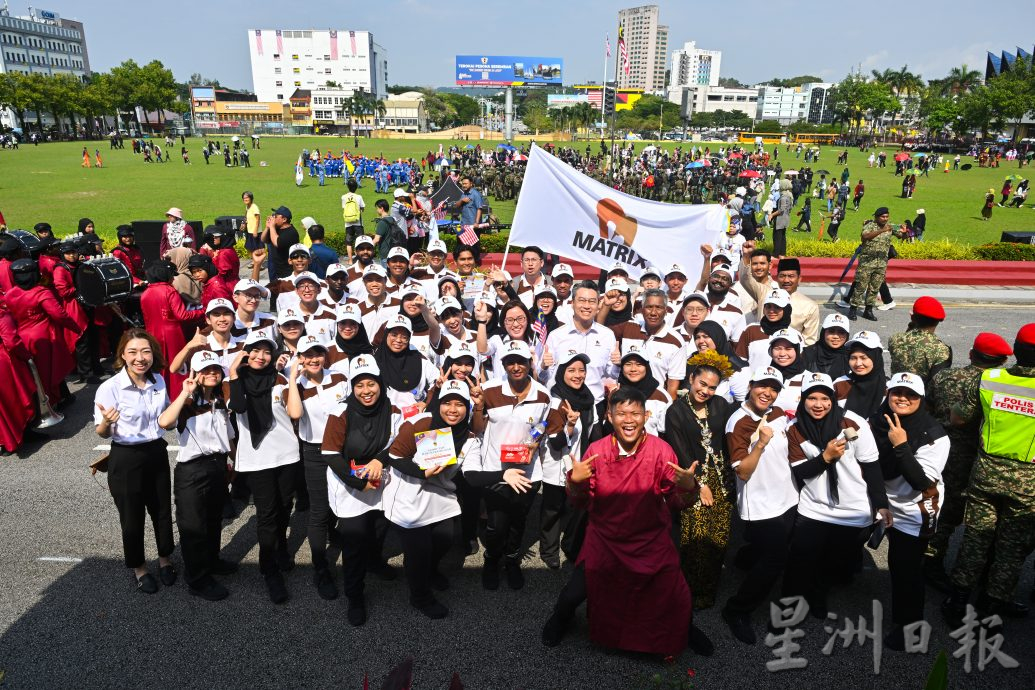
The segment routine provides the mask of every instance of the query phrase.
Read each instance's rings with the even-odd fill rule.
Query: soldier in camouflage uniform
[[[887,207],[879,207],[874,214],[874,218],[864,223],[861,236],[862,242],[855,275],[855,284],[848,316],[849,320],[856,320],[858,316],[858,307],[864,307],[863,318],[876,321],[874,310],[880,287],[885,278],[888,262],[888,256],[895,230],[894,226],[888,222],[890,214]]]
[[[952,349],[935,335],[936,327],[946,318],[944,307],[934,297],[922,296],[914,303],[909,326],[906,332],[893,335],[889,341],[889,350],[891,358],[891,373],[910,372],[920,376],[927,387],[936,373],[952,365]]]
[[[965,494],[972,468],[978,454],[979,419],[958,427],[951,425],[951,410],[956,406],[978,398],[981,375],[985,369],[1002,367],[1013,350],[1002,337],[993,333],[979,333],[969,354],[970,365],[939,371],[934,377],[927,400],[931,413],[946,430],[950,441],[950,452],[942,474],[944,489],[935,533],[928,543],[924,565],[924,573],[929,584],[948,594],[952,589],[944,567],[944,560],[950,539],[958,526],[962,524],[966,499]]]
[[[988,615],[1024,616],[1028,607],[1012,599],[1022,566],[1035,544],[1035,437],[1035,323],[1020,328],[1013,346],[1017,364],[1007,369],[996,369],[983,373],[979,395],[955,406],[951,412],[954,425],[965,425],[977,419],[981,422],[979,455],[970,479],[963,542],[951,578],[954,592],[944,603],[942,609],[950,625],[957,626],[965,612],[972,590],[988,572],[983,594],[977,602],[981,617]],[[988,452],[989,447],[998,450],[995,454]]]

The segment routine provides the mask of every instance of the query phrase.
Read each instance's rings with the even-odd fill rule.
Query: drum
[[[41,241],[36,235],[25,230],[16,229],[9,231],[10,235],[17,240],[24,250],[27,255],[34,259],[38,259],[41,249]]]
[[[76,271],[75,281],[79,300],[87,306],[95,307],[123,300],[131,294],[133,285],[132,277],[127,267],[119,259],[109,256],[88,260],[81,264]]]

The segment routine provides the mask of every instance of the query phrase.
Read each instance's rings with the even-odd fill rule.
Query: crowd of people
[[[590,636],[600,646],[666,655],[714,650],[711,642],[693,623],[693,610],[716,606],[728,549],[743,575],[721,612],[737,640],[756,643],[753,615],[774,596],[803,596],[814,615],[824,619],[829,589],[847,586],[862,564],[864,544],[888,538],[892,624],[884,645],[904,650],[906,627],[922,619],[926,583],[946,591],[945,616],[957,625],[978,586],[980,611],[1009,617],[1027,612],[1012,596],[1023,560],[1035,545],[1029,460],[1035,385],[1035,323],[1022,327],[1011,344],[991,332],[976,336],[966,367],[952,368],[952,351],[936,336],[946,312],[933,297],[915,301],[908,330],[884,342],[840,313],[820,318],[819,306],[800,291],[801,263],[760,249],[735,223],[718,245],[699,248],[706,259],[699,276],[674,263],[633,276],[618,262],[594,281],[576,282],[573,268],[533,246],[521,251],[519,275],[479,269],[471,246],[450,253],[437,237],[411,247],[354,229],[351,261],[323,245],[324,226],[306,222],[301,237],[289,208],[280,205],[264,222],[252,195],[245,192],[248,243],[256,263],[268,262],[270,281],[242,276],[233,233],[214,225],[197,234],[178,207],[168,209],[158,259],[144,263],[131,226],[119,226],[117,247],[106,249],[87,218],[75,234],[59,240],[45,222],[32,235],[0,235],[0,366],[6,371],[0,443],[10,453],[45,412],[34,373],[51,405],[71,405],[66,378],[97,385],[92,405],[96,433],[110,442],[110,452],[93,466],[105,472],[119,517],[126,566],[138,591],[153,594],[176,583],[174,512],[187,591],[210,601],[225,599],[237,565],[221,558],[224,515],[245,500],[254,502],[260,576],[274,605],[290,600],[283,573],[295,566],[286,533],[292,510],[305,513],[314,588],[326,600],[345,594],[349,623],[359,627],[378,607],[364,586],[369,577],[397,579],[383,549],[388,531],[398,536],[411,605],[431,619],[449,615],[441,559],[457,540],[468,557],[482,553],[481,584],[488,591],[525,586],[526,523],[538,500],[538,559],[558,576],[559,598],[543,628],[543,644],[560,644],[580,603],[588,601]],[[123,302],[87,308],[76,297],[77,265],[105,252],[122,262],[137,289]],[[967,513],[963,545],[950,576],[944,568],[948,539]],[[159,559],[156,578],[145,557],[145,517],[151,516]],[[886,209],[880,209],[862,237],[886,239]],[[858,289],[867,305],[881,281],[871,273]],[[173,471],[166,461],[166,430],[179,441]],[[732,543],[734,519],[743,523],[745,544]],[[341,552],[341,575],[327,548],[332,542]]]

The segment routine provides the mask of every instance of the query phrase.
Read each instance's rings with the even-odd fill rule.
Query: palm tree
[[[937,89],[941,95],[955,97],[971,92],[981,83],[981,73],[971,69],[964,63],[959,67],[954,67],[944,79],[932,81],[931,86]]]

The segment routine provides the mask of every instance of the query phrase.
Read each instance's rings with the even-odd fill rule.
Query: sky
[[[464,4],[431,0],[381,0],[328,3],[284,3],[280,0],[253,0],[247,3],[191,0],[130,6],[93,0],[50,0],[42,7],[84,22],[92,69],[104,71],[130,57],[141,64],[157,58],[182,82],[196,72],[232,88],[252,89],[247,43],[247,29],[337,29],[369,30],[388,53],[389,83],[424,86],[453,86],[455,54],[559,56],[564,59],[565,85],[602,79],[606,33],[615,44],[618,9],[636,4],[603,0],[481,0]],[[972,0],[941,0],[937,3],[873,0],[862,3],[804,0],[769,1],[743,0],[737,3],[695,2],[659,2],[661,23],[669,25],[670,51],[693,39],[699,48],[722,50],[721,75],[750,84],[773,78],[810,74],[835,82],[851,71],[907,67],[927,79],[944,77],[952,67],[965,63],[983,74],[987,52],[1014,51],[1018,45],[1030,52],[1035,44],[1035,2],[1017,2],[997,13],[995,5],[979,6]],[[11,15],[27,15],[27,7],[10,0]]]

